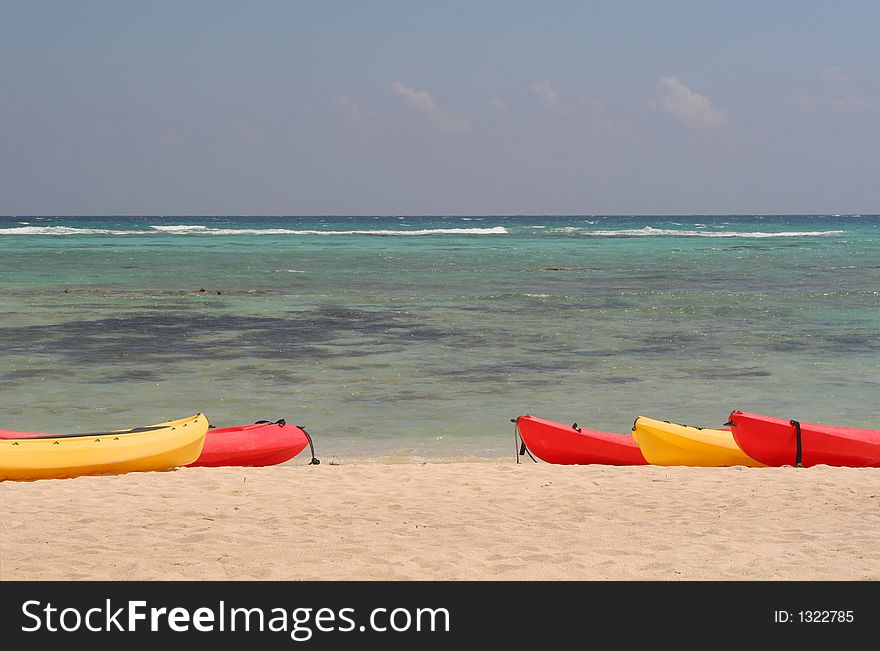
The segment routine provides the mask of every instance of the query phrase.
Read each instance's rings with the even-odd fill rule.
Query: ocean
[[[50,432],[76,432],[142,425],[202,412],[218,427],[281,417],[313,434],[318,458],[327,461],[437,461],[514,456],[513,418],[524,413],[595,429],[626,433],[639,415],[704,427],[720,427],[732,409],[845,426],[880,428],[880,215],[581,216],[319,217],[205,216],[0,217],[0,428]]]

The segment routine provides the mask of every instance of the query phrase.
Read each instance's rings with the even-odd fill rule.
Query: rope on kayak
[[[313,441],[310,435],[303,426],[296,426],[304,433],[307,438],[310,447],[311,457],[312,457],[308,465],[319,465],[320,461],[315,457]]]
[[[795,467],[803,467],[802,458],[802,439],[801,426],[799,421],[794,420],[790,420],[791,425],[795,426],[796,440],[796,452]]]
[[[516,463],[519,464],[521,456],[525,456],[526,454],[536,463],[538,462],[528,449],[519,431],[518,424],[519,417],[515,419],[511,419],[511,422],[514,423],[514,435],[516,455]]]

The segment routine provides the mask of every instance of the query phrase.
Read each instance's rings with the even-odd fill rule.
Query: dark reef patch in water
[[[544,364],[530,360],[518,360],[508,362],[483,364],[466,367],[436,369],[431,372],[447,378],[463,382],[474,382],[478,383],[500,381],[533,380],[536,374],[543,374],[547,375],[570,370],[572,366],[557,364]]]
[[[266,380],[274,382],[283,382],[287,384],[299,384],[309,381],[300,374],[293,373],[285,370],[273,369],[260,369],[252,373],[262,380]]]
[[[795,340],[789,340],[787,341],[781,341],[768,343],[765,347],[769,350],[775,352],[796,352],[808,348],[807,344],[801,341]]]
[[[623,352],[627,354],[642,355],[662,355],[678,351],[677,347],[668,345],[655,344],[657,345],[650,345],[627,348]]]
[[[93,378],[89,381],[100,383],[131,382],[136,382],[140,381],[147,382],[159,382],[167,378],[167,374],[147,370],[134,368],[136,369],[126,369],[124,372],[109,374]]]
[[[582,357],[591,358],[595,357],[599,358],[604,357],[613,357],[619,355],[621,351],[615,350],[580,350],[578,351],[573,351],[572,355],[576,357]],[[559,351],[550,351],[554,353]]]
[[[400,348],[406,343],[439,341],[461,346],[481,339],[464,332],[443,330],[412,319],[403,319],[396,313],[373,312],[335,307],[325,307],[314,310],[291,312],[285,317],[268,317],[198,313],[184,314],[169,314],[162,312],[146,312],[93,320],[77,320],[55,325],[0,328],[0,346],[7,354],[36,352],[57,356],[78,366],[121,363],[148,364],[187,362],[202,359],[240,359],[244,357],[289,361],[321,359],[338,355],[361,356],[387,351],[388,347]],[[347,349],[342,352],[333,351],[338,345]]]
[[[77,375],[74,371],[67,369],[52,367],[54,368],[26,368],[14,369],[0,375],[0,380],[7,381],[14,381],[36,379],[47,379],[68,378]]]
[[[610,378],[603,378],[601,383],[608,384],[627,384],[641,381],[641,378],[635,377],[612,377]]]
[[[712,380],[718,380],[744,378],[768,377],[772,374],[768,371],[756,368],[742,369],[718,368],[712,368],[710,369],[695,369],[692,374],[700,378]]]
[[[344,402],[352,404],[373,405],[399,404],[397,403],[425,400],[431,400],[436,399],[436,396],[409,390],[402,390],[393,391],[385,390],[374,393],[358,393],[345,397]]]
[[[831,335],[823,333],[822,348],[828,351],[836,353],[855,353],[855,354],[880,351],[880,339],[876,333],[868,334],[839,334]]]

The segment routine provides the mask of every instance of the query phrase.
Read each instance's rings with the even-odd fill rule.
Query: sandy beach
[[[880,580],[880,470],[818,467],[808,469],[568,466],[498,461],[473,463],[290,465],[267,468],[187,468],[169,472],[0,483],[0,580],[140,579],[415,580],[563,580],[708,580]]]

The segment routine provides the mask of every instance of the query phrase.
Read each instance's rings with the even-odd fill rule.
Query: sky
[[[92,0],[0,0],[0,215],[380,215],[880,213],[880,4],[874,2],[752,1],[444,1]]]

